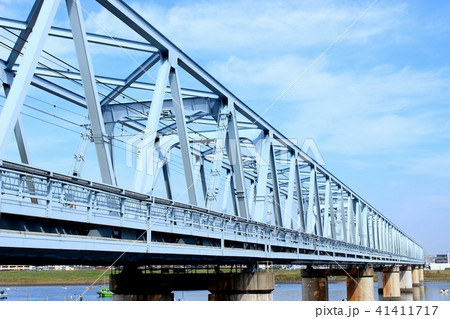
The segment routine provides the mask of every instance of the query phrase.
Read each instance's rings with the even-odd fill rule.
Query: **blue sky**
[[[285,94],[272,106],[268,108],[308,67],[373,1],[189,1],[147,1],[126,1],[173,42],[243,101],[287,136],[299,140],[300,145],[305,138],[312,138],[316,142],[326,163],[326,168],[370,203],[423,246],[427,254],[450,252],[450,107],[450,26],[447,21],[450,14],[450,1],[390,1],[380,0]],[[91,1],[81,1],[92,17],[85,19],[89,30],[110,32],[123,37],[130,36],[127,30],[111,22],[107,13]],[[23,19],[23,8],[29,8],[30,1],[0,0],[0,15]],[[68,25],[61,9],[55,22],[60,26]],[[30,144],[40,143],[31,136]],[[68,48],[58,48],[62,55]]]

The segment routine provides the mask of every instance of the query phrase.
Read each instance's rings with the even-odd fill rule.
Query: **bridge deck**
[[[3,263],[59,264],[108,264],[117,260],[117,265],[135,262],[145,264],[175,263],[190,264],[213,263],[243,263],[253,261],[271,261],[276,263],[327,264],[359,264],[399,264],[420,263],[420,261],[403,256],[289,229],[224,214],[189,205],[178,203],[80,179],[3,161],[0,166],[1,183],[0,212],[0,257]]]

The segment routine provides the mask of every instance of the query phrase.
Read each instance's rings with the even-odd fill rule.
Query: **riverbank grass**
[[[0,286],[38,285],[91,285],[95,282],[98,286],[109,281],[109,277],[110,271],[100,270],[71,270],[67,271],[61,270],[50,271],[0,271]],[[276,283],[301,283],[301,270],[290,270],[274,269],[273,271]],[[446,281],[450,282],[450,270],[445,270],[437,271],[425,270],[424,275],[425,281]],[[346,279],[344,276],[329,277],[329,281],[342,281]],[[377,274],[375,274],[374,281],[377,281]]]

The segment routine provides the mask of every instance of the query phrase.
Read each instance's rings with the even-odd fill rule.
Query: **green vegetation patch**
[[[60,285],[73,284],[85,284],[89,285],[94,283],[98,279],[100,280],[96,283],[103,283],[103,278],[99,279],[105,271],[103,270],[72,270],[66,271],[62,270],[52,271],[0,271],[0,285],[44,285],[55,285],[62,284]],[[104,276],[108,282],[110,271],[107,271]]]

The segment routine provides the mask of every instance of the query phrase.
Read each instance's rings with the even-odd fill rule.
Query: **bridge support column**
[[[142,273],[139,269],[132,267],[125,267],[121,273],[110,275],[110,290],[114,292],[113,299],[115,301],[174,301],[174,296],[170,285],[163,285],[160,280],[155,280],[149,276]],[[165,275],[161,275],[156,279],[163,279]]]
[[[413,287],[418,287],[420,286],[420,282],[419,267],[421,266],[417,265],[414,265],[412,268],[412,283]]]
[[[247,272],[223,273],[219,270],[209,273],[189,273],[183,268],[176,268],[172,269],[166,268],[150,273],[146,273],[141,270],[134,267],[125,267],[123,271],[119,273],[110,275],[110,288],[114,293],[113,300],[134,301],[169,301],[174,300],[174,295],[171,291],[208,290],[212,293],[207,298],[211,301],[269,301],[273,300],[272,292],[275,287],[274,273],[266,272]]]
[[[401,295],[400,294],[400,281],[399,266],[394,266],[392,267],[387,267],[383,269],[383,296],[384,300],[388,301],[389,300],[396,301],[400,300]]]
[[[328,301],[328,279],[323,269],[316,269],[308,268],[301,271],[302,281],[302,301]]]
[[[377,272],[378,291],[379,294],[383,294],[383,273],[381,272]]]
[[[417,287],[413,287],[413,293],[412,291],[413,301],[423,301],[424,299],[425,293],[424,286],[421,286]]]
[[[216,277],[212,283],[210,284],[208,289],[211,293],[208,297],[209,301],[273,301],[273,296],[272,292],[275,287],[274,274],[267,272],[261,272],[247,273],[243,273],[234,273],[222,274]]]
[[[400,289],[401,293],[412,293],[413,289],[412,282],[412,267],[410,266],[405,266],[401,268],[400,273]]]
[[[419,267],[419,282],[422,287],[424,284],[424,266],[422,265],[420,266]]]
[[[374,301],[374,283],[373,279],[374,271],[372,267],[365,268],[351,269],[346,272],[348,273],[347,280],[347,301]]]

